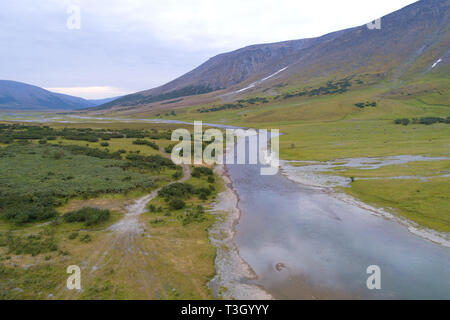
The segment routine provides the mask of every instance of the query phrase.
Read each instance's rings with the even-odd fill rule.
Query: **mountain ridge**
[[[86,99],[74,96],[49,91],[37,86],[21,82],[9,80],[0,80],[0,109],[48,111],[55,110],[76,110],[90,107],[94,107],[111,101],[119,97],[101,99]]]
[[[113,108],[134,107],[152,107],[159,102],[182,97],[190,98],[197,104],[208,103],[231,92],[235,92],[283,68],[287,69],[264,83],[270,84],[283,83],[293,84],[310,83],[335,78],[343,78],[356,74],[380,74],[384,80],[408,80],[429,72],[434,72],[448,63],[447,53],[450,45],[449,16],[450,0],[421,0],[381,18],[381,30],[371,30],[365,25],[329,33],[316,38],[283,41],[274,43],[252,45],[229,52],[217,55],[185,74],[161,86],[129,95],[90,110],[105,110]],[[441,57],[445,58],[434,68],[429,67]],[[257,92],[257,86],[245,93]],[[268,87],[261,86],[261,90]]]

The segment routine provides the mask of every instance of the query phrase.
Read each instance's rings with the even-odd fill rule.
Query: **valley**
[[[36,86],[9,80],[0,80],[0,299],[138,300],[355,299],[450,299],[450,147],[450,0],[420,0],[382,17],[378,29],[363,24],[309,38],[247,45],[225,53],[189,48],[189,54],[202,63],[187,73],[181,55],[187,42],[180,41],[159,63],[152,60],[165,48],[156,38],[134,37],[116,52],[139,49],[134,40],[156,45],[135,61],[128,57],[116,57],[105,47],[104,85],[83,77],[61,81],[79,85],[86,92],[135,92],[114,98],[88,99],[55,93]],[[277,154],[259,153],[255,157],[273,160],[277,169],[274,175],[261,175],[263,164],[246,162],[175,164],[171,153],[181,151],[171,134],[178,129],[187,129],[192,139],[196,121],[203,121],[201,148],[214,143],[202,135],[206,129],[215,128],[223,134],[226,129],[264,129],[278,133],[270,138]],[[66,285],[68,266],[80,266],[82,290],[70,290]],[[250,140],[238,135],[231,140],[235,148],[250,156]],[[381,270],[381,286],[369,286],[370,270]],[[156,73],[143,72],[169,58],[178,57]],[[44,78],[55,84],[54,75],[46,71],[29,79]],[[124,78],[108,79],[120,66]],[[112,83],[133,86],[134,91],[113,87]],[[167,83],[166,74],[180,75]],[[227,148],[234,161],[240,157]]]
[[[392,95],[394,91],[389,83],[352,88],[342,93],[334,93],[312,97],[293,97],[279,101],[272,96],[251,96],[245,100],[237,100],[236,107],[225,108],[210,112],[204,112],[206,107],[191,107],[176,109],[176,114],[159,117],[151,113],[140,113],[128,116],[139,118],[148,117],[164,121],[180,120],[192,123],[194,119],[210,123],[216,123],[255,128],[277,128],[283,133],[280,139],[280,158],[287,161],[333,161],[338,162],[342,159],[366,157],[373,158],[395,156],[411,156],[422,155],[432,157],[448,157],[450,126],[446,123],[421,124],[412,122],[407,125],[396,124],[397,119],[420,119],[426,117],[435,117],[448,118],[448,80],[434,81],[430,80],[426,86],[436,86],[430,91],[443,93],[438,95],[418,94],[413,91],[414,85],[408,85],[404,94],[407,98]],[[444,213],[448,195],[442,185],[447,185],[450,162],[442,159],[442,165],[436,173],[440,173],[442,177],[432,177],[424,181],[421,177],[428,175],[426,166],[416,166],[414,172],[409,172],[408,176],[416,176],[416,179],[400,179],[355,181],[341,190],[346,193],[384,208],[400,216],[406,217],[422,226],[448,232],[448,215]],[[367,170],[350,175],[345,173],[345,166],[339,174],[359,180]],[[376,106],[361,108],[355,105],[362,101],[376,101]],[[390,176],[402,178],[401,170],[406,165],[396,166]],[[379,187],[382,183],[391,185],[392,190],[404,190],[406,193],[385,192],[391,188]],[[443,215],[441,222],[433,222],[429,215]],[[372,170],[372,178],[386,177]],[[107,116],[124,117],[119,113],[113,113]],[[408,185],[409,192],[401,186]],[[435,207],[436,203],[441,203],[441,207]],[[417,211],[428,211],[419,215]],[[424,196],[418,198],[420,191]]]
[[[182,219],[181,229],[187,228],[192,236],[190,225],[207,226],[202,237],[209,240],[197,242],[217,253],[219,258],[211,267],[219,271],[218,278],[211,283],[215,297],[246,299],[245,297],[318,299],[329,298],[420,298],[441,296],[447,284],[431,279],[431,269],[438,275],[445,271],[425,261],[443,259],[438,265],[446,266],[448,257],[448,221],[443,214],[447,201],[446,189],[449,159],[445,152],[396,160],[395,152],[387,149],[385,155],[369,157],[355,162],[355,158],[303,158],[283,161],[280,175],[259,178],[264,188],[255,187],[257,165],[227,165],[227,171],[239,200],[235,204],[240,212],[237,219],[229,198],[219,197],[219,202],[227,201],[215,209],[221,214],[203,221],[185,224]],[[147,247],[141,247],[149,241],[145,235],[149,232],[150,239],[170,225],[165,236],[181,235],[168,217],[179,217],[176,209],[167,216],[164,212],[165,199],[147,196],[138,201],[149,201],[148,211],[135,221],[148,221],[151,227],[141,229],[135,224],[125,232],[139,233],[144,236],[122,235],[103,229],[104,237],[98,244],[115,243],[110,249],[90,247],[89,252],[97,252],[90,258],[94,267],[90,273],[97,274],[98,265],[109,265],[111,257],[105,262],[100,253],[106,251],[113,257],[121,252],[132,257],[136,264],[113,261],[124,266],[113,268],[119,273],[124,272],[123,278],[112,272],[107,289],[94,288],[95,294],[78,296],[84,298],[140,298],[136,293],[119,294],[130,282],[129,270],[155,269],[155,265],[144,263],[147,253],[162,245],[153,242]],[[353,277],[363,265],[348,266],[335,256],[327,252],[327,261],[337,261],[339,269],[331,269],[335,263],[305,266],[300,262],[307,260],[310,265],[323,255],[310,253],[304,258],[304,250],[322,252],[312,239],[320,238],[325,249],[331,245],[329,241],[350,236],[355,244],[365,239],[385,247],[385,250],[365,251],[371,245],[345,246],[336,251],[349,250],[345,254],[353,262],[355,256],[366,256],[369,261],[393,268],[407,263],[408,259],[419,259],[423,270],[429,270],[427,281],[435,283],[429,297],[420,291],[421,285],[401,289],[415,271],[404,271],[403,276],[392,274],[391,287],[380,295],[367,295],[362,286],[353,280],[346,285],[335,277]],[[51,127],[126,128],[131,124],[119,120],[99,120],[94,124],[88,119],[70,123],[65,120],[52,123]],[[123,148],[132,153],[139,149],[146,155],[158,153],[151,146],[133,144],[125,138],[107,140],[112,152]],[[204,289],[202,298],[212,297],[207,285],[214,274],[210,272],[194,295],[184,295],[192,289],[192,284],[186,284],[183,295],[175,296],[166,295],[167,298],[195,297]],[[143,297],[164,298],[159,292],[155,297],[150,290],[149,275],[145,279],[134,278]],[[311,187],[320,175],[327,177],[340,176],[345,180],[344,186],[323,184]],[[180,238],[175,243],[168,241],[162,262],[169,258],[180,244],[184,249],[188,240]],[[388,247],[392,241],[408,253],[415,246],[414,255],[402,255],[394,259]],[[326,164],[332,165],[315,172],[313,176],[296,172],[295,169]],[[182,266],[192,259],[204,265],[205,261],[189,254],[176,264]],[[132,128],[155,126],[165,128],[168,124],[150,124],[143,122],[131,123]],[[292,237],[298,238],[296,254],[286,250]],[[313,271],[319,267],[332,273],[328,277],[323,277]],[[116,203],[115,198],[99,201],[108,208]],[[64,144],[86,145],[84,141],[65,140]],[[234,218],[217,230],[212,224]],[[437,123],[429,126],[423,125],[423,135],[434,126],[447,125]],[[275,245],[270,256],[258,254]],[[161,146],[171,144],[163,139],[153,141]],[[194,186],[202,180],[191,178],[187,182]],[[69,210],[81,208],[75,199]],[[58,297],[73,298],[77,296],[67,292]],[[276,230],[282,230],[289,238],[280,237]],[[96,198],[81,203],[96,205]],[[116,280],[126,278],[126,284],[118,285]],[[100,142],[89,143],[89,147],[100,147]],[[272,206],[277,206],[278,215],[272,215]],[[302,178],[296,182],[291,169]],[[343,194],[347,194],[365,203],[346,198]],[[122,246],[126,244],[134,249],[130,253]],[[232,264],[224,269],[217,267],[223,263]],[[328,236],[317,234],[323,227]],[[262,229],[267,231],[262,235],[254,232]],[[294,277],[295,281],[286,282],[286,277]],[[230,277],[229,274],[241,274],[238,278]],[[124,204],[119,212],[127,213]],[[298,205],[309,210],[298,211]],[[94,283],[94,277],[89,276],[89,283]],[[194,201],[190,206],[194,209],[198,201]],[[258,292],[261,285],[267,292]],[[392,124],[392,129],[404,127]],[[119,231],[125,228],[110,227]],[[363,281],[365,273],[359,275]],[[173,288],[179,288],[181,281]],[[305,238],[309,234],[312,238]]]

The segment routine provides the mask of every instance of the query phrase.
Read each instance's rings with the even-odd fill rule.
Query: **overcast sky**
[[[236,49],[247,45],[319,36],[329,32],[364,24],[414,2],[410,0],[214,0],[55,0],[1,0],[0,5],[0,79],[20,81],[57,91],[87,98],[104,98],[147,89],[163,84],[192,69],[217,54]],[[80,29],[70,29],[67,25],[67,19],[76,17],[76,11],[68,11],[72,4],[80,8]],[[76,26],[72,18],[70,26]]]

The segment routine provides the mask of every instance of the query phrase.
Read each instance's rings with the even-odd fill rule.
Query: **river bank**
[[[322,164],[320,163],[305,163],[299,167],[291,165],[292,161],[282,161],[280,168],[282,175],[290,180],[313,189],[321,191],[341,201],[364,210],[375,215],[395,222],[405,227],[413,234],[427,240],[445,247],[450,247],[450,234],[430,229],[419,225],[413,221],[403,217],[394,214],[383,208],[368,204],[346,193],[342,190],[350,186],[350,179],[341,176],[324,173],[334,166],[329,163]],[[350,165],[357,167],[363,165],[367,168],[370,165],[369,158],[362,158],[360,159],[345,159],[345,161],[338,162],[336,166]],[[407,156],[397,156],[401,161],[395,160],[400,163],[406,163],[410,161],[425,160],[430,161],[434,158],[420,157],[413,157],[409,156],[410,159],[402,159]],[[388,165],[395,162],[391,160],[387,161],[380,158],[371,164],[375,168],[379,168],[383,165]],[[448,157],[439,157],[434,160],[448,159]]]

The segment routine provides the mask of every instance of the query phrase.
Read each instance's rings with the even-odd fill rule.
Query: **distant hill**
[[[14,81],[4,80],[0,80],[0,109],[29,110],[43,111],[56,110],[74,110],[92,107],[109,102],[117,98],[113,98],[93,100],[88,100],[81,98],[63,94],[51,92],[42,88],[36,86]]]
[[[381,18],[381,29],[370,29],[365,25],[328,34],[317,38],[305,39],[249,46],[232,52],[217,55],[186,74],[160,87],[125,96],[92,109],[97,111],[111,109],[131,110],[135,107],[141,110],[158,107],[167,108],[208,103],[231,95],[233,99],[273,88],[278,85],[289,86],[300,84],[304,85],[356,75],[364,75],[377,81],[410,80],[428,73],[445,74],[448,69],[450,53],[450,0],[422,0]],[[160,102],[175,99],[178,103],[169,104]],[[188,99],[177,99],[183,97],[191,97]]]
[[[122,96],[118,96],[116,97],[107,98],[101,99],[88,99],[86,100],[94,106],[97,106],[108,103],[109,102],[113,101],[121,97]]]

